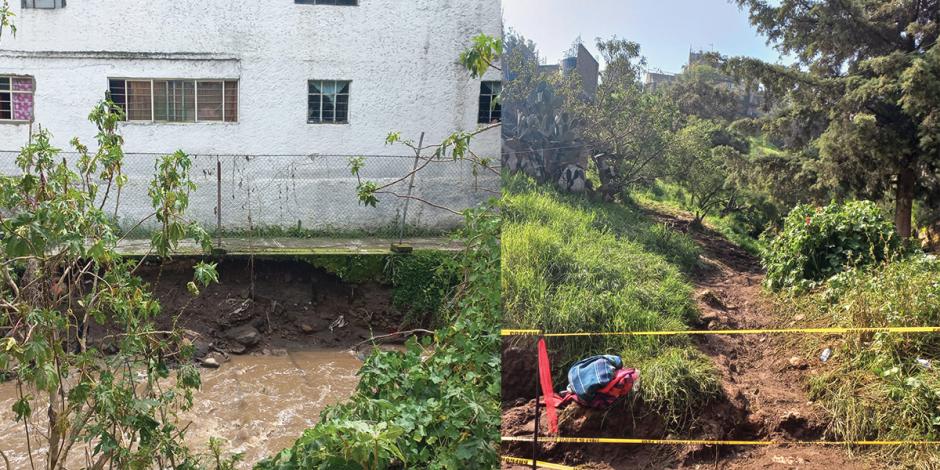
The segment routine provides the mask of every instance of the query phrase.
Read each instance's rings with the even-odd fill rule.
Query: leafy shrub
[[[852,266],[862,266],[888,259],[899,251],[901,244],[893,225],[873,202],[855,201],[844,204],[834,203],[822,208],[817,208],[810,205],[800,205],[793,209],[785,220],[783,231],[769,243],[763,261],[767,270],[766,285],[773,290],[790,287],[810,287]]]

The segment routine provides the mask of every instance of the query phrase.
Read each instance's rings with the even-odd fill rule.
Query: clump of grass
[[[712,399],[720,394],[720,384],[710,361],[699,352],[688,348],[670,348],[655,356],[647,358],[640,362],[641,376],[640,384],[642,397],[665,422],[670,429],[690,429],[698,410],[707,405]]]
[[[559,194],[551,189],[533,186],[524,181],[511,181],[504,197],[502,243],[502,284],[505,326],[513,328],[537,328],[558,332],[595,332],[673,330],[685,329],[699,315],[689,286],[679,268],[691,268],[698,256],[698,249],[688,237],[660,227],[634,208],[611,204],[590,204],[583,197]],[[678,430],[690,417],[696,408],[719,393],[712,366],[695,352],[686,337],[610,337],[560,338],[549,341],[556,375],[560,381],[565,380],[564,373],[573,362],[594,354],[618,354],[640,367],[644,377],[644,401],[663,413]]]
[[[846,336],[833,347],[834,355],[809,382],[811,397],[827,410],[832,418],[830,432],[837,438],[844,440],[940,440],[940,335],[877,333]],[[824,287],[810,294],[780,297],[784,307],[803,314],[809,322],[822,326],[867,327],[940,325],[940,260],[920,253],[901,260],[847,271],[830,279]],[[903,455],[905,461],[926,465],[940,465],[940,455],[935,448],[904,447],[883,450]],[[811,338],[804,338],[803,347],[819,349]]]

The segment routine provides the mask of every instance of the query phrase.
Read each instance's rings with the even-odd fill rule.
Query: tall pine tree
[[[824,121],[822,126],[812,120],[804,120],[801,125],[813,127],[809,154],[818,155],[827,177],[842,188],[863,197],[894,200],[896,205],[895,220],[899,235],[911,236],[912,208],[915,199],[940,200],[940,182],[937,177],[940,166],[940,49],[937,44],[940,27],[940,0],[733,0],[749,11],[751,22],[783,53],[796,55],[800,67],[780,67],[749,59],[734,59],[727,64],[735,73],[762,81],[769,91],[795,109],[819,111]]]

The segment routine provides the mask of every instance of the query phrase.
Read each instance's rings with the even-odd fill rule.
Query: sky
[[[786,57],[782,58],[749,23],[746,12],[725,0],[502,0],[505,26],[514,30],[537,44],[540,55],[549,63],[557,63],[578,36],[600,62],[600,58],[594,45],[596,38],[609,38],[613,36],[638,42],[641,46],[641,54],[647,58],[649,69],[677,73],[687,61],[690,47],[695,50],[710,50],[731,56],[752,56],[770,62],[791,63]]]

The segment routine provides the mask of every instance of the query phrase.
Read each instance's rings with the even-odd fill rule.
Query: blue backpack
[[[570,401],[574,401],[584,406],[595,408],[606,408],[631,391],[639,378],[638,370],[631,368],[624,368],[622,360],[619,356],[609,355],[600,355],[587,358],[577,362],[569,369],[568,375],[569,385],[567,390],[560,395],[561,399],[560,406]]]

